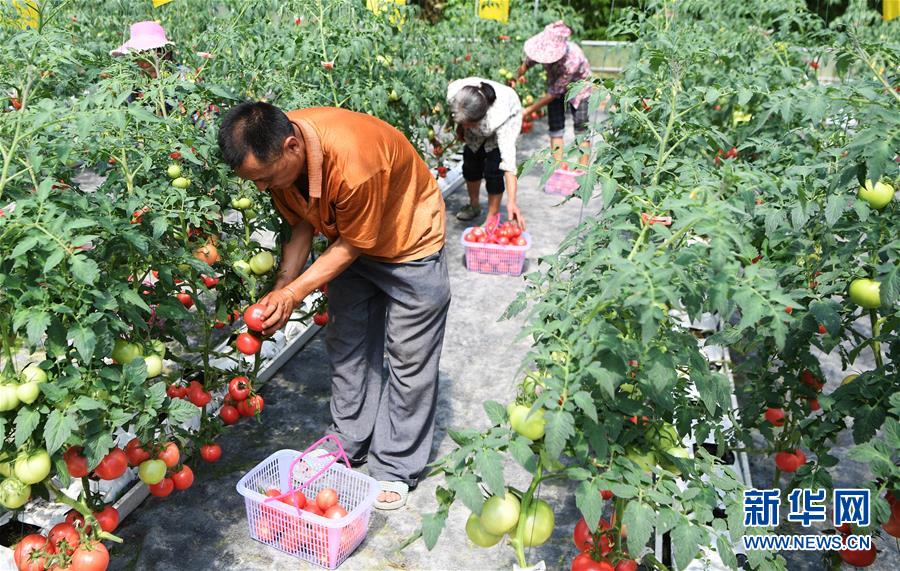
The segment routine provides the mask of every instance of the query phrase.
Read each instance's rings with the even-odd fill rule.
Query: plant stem
[[[874,355],[876,365],[879,369],[884,367],[880,342],[875,339],[880,336],[882,320],[878,318],[877,310],[873,309],[869,313],[870,320],[872,327],[872,340],[871,345]]]

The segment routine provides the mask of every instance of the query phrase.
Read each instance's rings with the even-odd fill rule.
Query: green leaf
[[[44,430],[45,443],[48,451],[51,455],[58,451],[66,441],[78,427],[77,423],[72,415],[62,413],[59,409],[54,409],[48,417]]]
[[[422,533],[425,544],[429,551],[433,549],[444,528],[448,513],[447,509],[442,509],[437,512],[432,514],[427,514],[423,516],[422,525]]]
[[[677,525],[681,518],[680,514],[669,508],[661,508],[657,517],[657,534],[663,534],[669,532]]]
[[[738,104],[742,106],[746,104],[752,97],[752,93],[749,89],[745,88],[738,89]]]
[[[483,403],[483,407],[492,425],[497,426],[504,424],[506,422],[507,418],[506,408],[495,401],[489,400]]]
[[[186,423],[199,415],[199,409],[188,401],[180,399],[173,399],[168,408],[168,414],[170,421],[174,424]]]
[[[700,545],[705,543],[707,539],[707,534],[703,529],[693,525],[686,519],[682,519],[682,521],[672,532],[672,544],[678,548],[674,550],[674,558],[678,568],[685,568],[689,563],[695,559],[699,551]]]
[[[31,436],[41,420],[41,414],[37,411],[27,406],[19,409],[15,419],[15,437],[14,444],[16,448],[20,448]]]
[[[716,549],[726,568],[731,569],[738,569],[739,567],[737,559],[731,544],[727,537],[723,535],[717,536]]]
[[[33,312],[27,324],[26,329],[29,342],[33,345],[37,345],[41,342],[45,332],[51,321],[51,317],[49,313],[43,312]]]
[[[844,196],[836,194],[833,194],[828,197],[825,208],[825,219],[828,226],[833,226],[841,217],[848,206],[848,202]]]
[[[652,523],[655,519],[653,511],[649,508],[636,500],[628,502],[624,513],[623,522],[628,528],[628,535],[627,540],[628,550],[632,553],[640,553],[647,544],[651,536],[652,530]]]
[[[38,237],[32,235],[20,240],[10,255],[10,258],[20,258],[40,242],[39,241]]]
[[[460,477],[449,476],[447,479],[448,486],[455,492],[457,497],[473,512],[480,516],[484,501],[484,498],[475,478],[474,474],[468,473]]]
[[[546,451],[550,459],[554,460],[558,459],[564,448],[568,439],[575,434],[574,420],[571,414],[566,411],[549,411],[544,415],[547,420],[545,438]]]
[[[81,395],[77,398],[74,404],[77,409],[83,411],[97,410],[101,410],[105,409],[107,405],[89,397]]]
[[[86,285],[93,285],[99,276],[100,273],[99,268],[95,261],[85,256],[76,254],[70,257],[69,262],[74,277]]]
[[[596,423],[598,420],[597,411],[591,394],[585,391],[579,391],[572,395],[572,398],[575,403],[585,414],[587,416]]]
[[[517,463],[527,470],[532,471],[537,467],[537,457],[533,452],[530,446],[530,441],[522,436],[518,437],[510,441],[509,448],[510,455],[515,459]]]
[[[87,362],[92,359],[97,342],[97,336],[91,328],[80,325],[75,325],[68,331],[67,340],[73,344],[81,357]]]
[[[597,487],[592,482],[585,480],[580,483],[575,493],[575,499],[576,505],[581,512],[591,531],[595,531],[602,515],[603,507],[604,502]]]
[[[43,271],[44,274],[48,274],[50,272],[64,259],[65,255],[65,251],[60,248],[55,248],[48,256],[44,262]]]
[[[477,470],[481,475],[493,495],[503,495],[505,492],[505,484],[502,460],[501,455],[494,450],[485,449],[478,452],[475,457],[475,466]]]

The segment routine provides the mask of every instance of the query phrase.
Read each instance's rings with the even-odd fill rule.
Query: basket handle
[[[279,501],[284,498],[291,496],[296,492],[301,490],[315,480],[332,466],[342,459],[349,469],[351,466],[349,460],[339,439],[334,434],[327,434],[311,445],[306,450],[299,454],[289,467],[288,473],[293,474],[294,469],[299,462],[307,455],[325,441],[330,440],[336,444],[338,452],[327,452],[326,455],[332,457],[330,461],[317,472],[297,487],[285,493],[278,496],[269,496],[262,501],[266,503],[274,501]],[[295,505],[299,515],[302,510]]]

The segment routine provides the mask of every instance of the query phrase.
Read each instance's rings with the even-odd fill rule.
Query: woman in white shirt
[[[470,200],[456,215],[459,220],[471,220],[481,215],[479,197],[481,183],[484,179],[488,197],[488,218],[500,211],[501,200],[504,190],[508,190],[507,209],[508,220],[515,221],[524,230],[525,221],[517,205],[517,180],[516,141],[521,129],[522,119],[522,105],[516,92],[508,86],[480,78],[471,77],[454,81],[449,85],[447,98],[454,120],[458,125],[458,133],[465,144],[463,156],[463,172]]]

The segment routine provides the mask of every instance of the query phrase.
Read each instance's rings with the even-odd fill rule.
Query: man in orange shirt
[[[397,129],[374,117],[337,108],[309,108],[285,113],[268,103],[245,103],[233,108],[221,123],[218,142],[223,158],[241,178],[253,181],[261,191],[268,190],[279,213],[292,227],[291,237],[284,245],[276,285],[261,301],[268,307],[263,334],[270,334],[284,326],[295,308],[312,292],[328,283],[329,309],[326,344],[333,371],[331,408],[333,427],[353,463],[368,462],[370,475],[381,482],[382,490],[375,507],[392,510],[401,507],[427,465],[433,437],[439,361],[450,298],[449,280],[444,248],[445,205],[436,181],[409,141]],[[325,252],[304,270],[315,231],[323,233],[331,243]],[[388,360],[388,381],[384,385],[381,372],[386,349]]]

